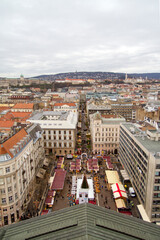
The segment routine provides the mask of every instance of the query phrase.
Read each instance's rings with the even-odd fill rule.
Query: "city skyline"
[[[9,0],[5,1],[0,1],[1,17],[1,30],[0,37],[1,41],[0,54],[0,77],[19,77],[21,73],[26,77],[30,77],[43,74],[54,74],[62,72],[89,71],[122,72],[132,73],[155,72],[160,72],[159,61],[160,52],[159,45],[159,1],[137,1],[139,0],[130,1],[124,0],[120,1],[116,0],[110,1],[106,0],[82,1],[65,0],[57,1],[53,1],[29,0],[25,2],[18,0],[13,1]]]

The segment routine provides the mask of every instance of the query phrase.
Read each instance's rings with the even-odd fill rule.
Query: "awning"
[[[127,170],[120,170],[120,172],[124,180],[126,181],[130,180],[126,171]]]
[[[63,169],[56,169],[55,171],[55,175],[51,188],[53,190],[62,190],[64,186],[64,183],[66,175],[66,171]]]
[[[52,197],[47,196],[46,201],[45,199],[45,204],[52,205],[53,205],[54,201],[54,198]]]
[[[46,172],[46,170],[42,168],[40,168],[39,171],[36,176],[40,178],[44,178],[44,176]]]
[[[120,181],[119,176],[117,171],[107,170],[104,172],[106,173],[107,181],[109,184],[120,183]]]
[[[67,159],[72,159],[74,157],[70,154],[68,154],[67,157]]]
[[[117,209],[120,208],[126,208],[126,205],[123,199],[115,199],[115,202]]]

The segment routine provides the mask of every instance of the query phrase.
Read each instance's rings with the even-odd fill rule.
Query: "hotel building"
[[[143,206],[151,222],[160,222],[160,131],[155,128],[150,130],[144,129],[147,131],[141,131],[143,130],[142,126],[135,124],[127,123],[123,123],[120,127],[120,136],[119,155],[119,159],[122,164],[127,172],[134,189],[137,195],[139,201]]]

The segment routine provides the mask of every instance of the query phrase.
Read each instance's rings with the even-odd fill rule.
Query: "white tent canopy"
[[[122,184],[116,183],[111,186],[112,187],[112,191],[115,199],[120,198],[126,198],[127,200],[127,195],[125,190]]]

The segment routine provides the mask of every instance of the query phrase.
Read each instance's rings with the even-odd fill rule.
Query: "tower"
[[[127,80],[128,79],[127,74],[126,72],[125,76],[125,80]]]

